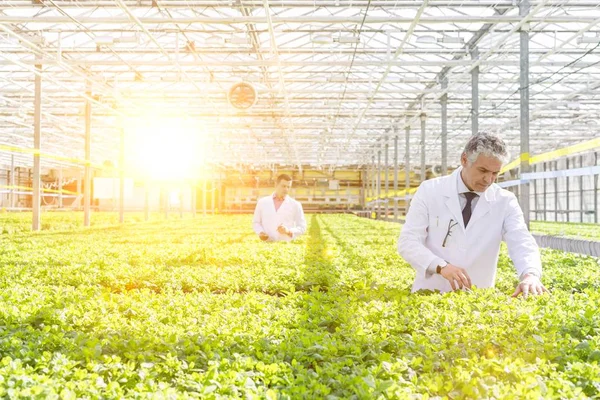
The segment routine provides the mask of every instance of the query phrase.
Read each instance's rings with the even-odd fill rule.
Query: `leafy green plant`
[[[587,240],[600,240],[600,224],[584,223],[579,224],[573,223],[556,222],[546,221],[531,221],[531,228],[532,232],[547,235],[569,237]]]
[[[0,397],[19,398],[254,398],[277,399],[470,398],[569,399],[600,398],[600,293],[597,286],[600,267],[597,259],[543,249],[544,281],[552,296],[511,299],[517,276],[503,246],[495,289],[453,293],[410,293],[414,272],[395,252],[400,225],[343,215],[308,215],[309,232],[292,243],[263,243],[251,232],[251,216],[202,216],[164,221],[154,215],[152,221],[115,225],[114,215],[94,214],[95,228],[77,228],[82,214],[43,214],[50,229],[34,233],[28,232],[27,214],[2,214],[2,226],[11,233],[0,234]]]

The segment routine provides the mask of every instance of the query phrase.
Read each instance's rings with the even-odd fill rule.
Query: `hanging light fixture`
[[[437,39],[432,35],[420,35],[422,36],[417,36],[416,41],[418,43],[423,43],[432,44],[437,43]]]
[[[352,35],[350,36],[339,36],[336,41],[339,43],[348,44],[356,44],[360,43],[360,38],[361,37]]]
[[[582,36],[577,38],[576,41],[577,44],[586,44],[590,43],[592,44],[596,44],[600,43],[600,34],[597,34],[597,36]]]
[[[444,35],[440,38],[436,38],[435,36],[431,35],[423,35],[417,37],[416,42],[419,43],[429,44],[442,43],[446,43],[465,44],[464,37],[456,36],[457,37]]]
[[[210,45],[223,45],[225,44],[225,40],[223,37],[216,35],[212,35],[205,39],[205,44]]]
[[[329,44],[334,42],[333,38],[331,35],[319,34],[320,35],[315,35],[311,37],[311,41],[316,44]]]
[[[464,38],[459,36],[453,37],[455,36],[448,36],[444,35],[441,39],[437,39],[437,42],[448,43],[464,44]]]
[[[250,44],[250,40],[248,37],[244,36],[232,36],[229,40],[225,41],[228,43],[242,45],[246,45]]]
[[[114,43],[114,39],[112,37],[108,36],[99,36],[95,37],[94,41],[97,46],[106,45],[111,45]]]

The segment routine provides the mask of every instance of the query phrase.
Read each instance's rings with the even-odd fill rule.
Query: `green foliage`
[[[535,233],[556,236],[560,236],[576,238],[586,240],[600,240],[600,224],[584,223],[580,224],[559,222],[543,221],[531,221],[531,230]]]
[[[543,250],[544,284],[554,292],[550,296],[510,299],[517,280],[505,248],[501,252],[496,289],[446,294],[430,293],[409,294],[414,272],[395,252],[399,225],[344,215],[308,215],[309,232],[292,243],[263,243],[251,231],[251,216],[211,216],[163,221],[156,215],[152,221],[113,226],[114,215],[94,215],[96,227],[79,229],[81,214],[43,214],[50,230],[29,233],[27,215],[2,214],[0,244],[0,398],[147,398],[378,399],[483,398],[556,399],[600,398],[600,294],[598,288],[599,265],[597,259]]]

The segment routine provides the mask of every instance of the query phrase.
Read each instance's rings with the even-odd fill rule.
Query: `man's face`
[[[461,163],[463,167],[462,176],[465,183],[470,190],[480,192],[484,192],[491,184],[495,182],[502,166],[502,162],[496,158],[480,154],[476,160],[472,164],[469,162],[465,153],[463,153],[461,157]]]
[[[284,198],[288,193],[291,187],[292,183],[292,181],[288,181],[281,179],[283,180],[280,180],[275,189],[277,197],[282,198]]]

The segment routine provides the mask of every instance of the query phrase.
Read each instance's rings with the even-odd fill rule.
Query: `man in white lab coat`
[[[302,206],[299,202],[291,198],[288,194],[292,184],[292,179],[289,175],[283,174],[277,177],[275,192],[271,195],[259,199],[255,209],[253,221],[253,229],[259,236],[261,240],[280,241],[290,241],[306,232],[306,223]]]
[[[516,268],[520,282],[512,296],[547,293],[547,289],[540,282],[542,270],[539,248],[524,222],[523,213],[515,195],[494,183],[502,166],[509,158],[505,143],[495,135],[481,133],[471,137],[461,156],[461,166],[450,175],[425,181],[420,185],[411,202],[398,242],[398,253],[417,271],[412,291],[427,289],[444,292],[471,287],[487,288],[494,287],[501,241],[505,240],[511,258]]]

